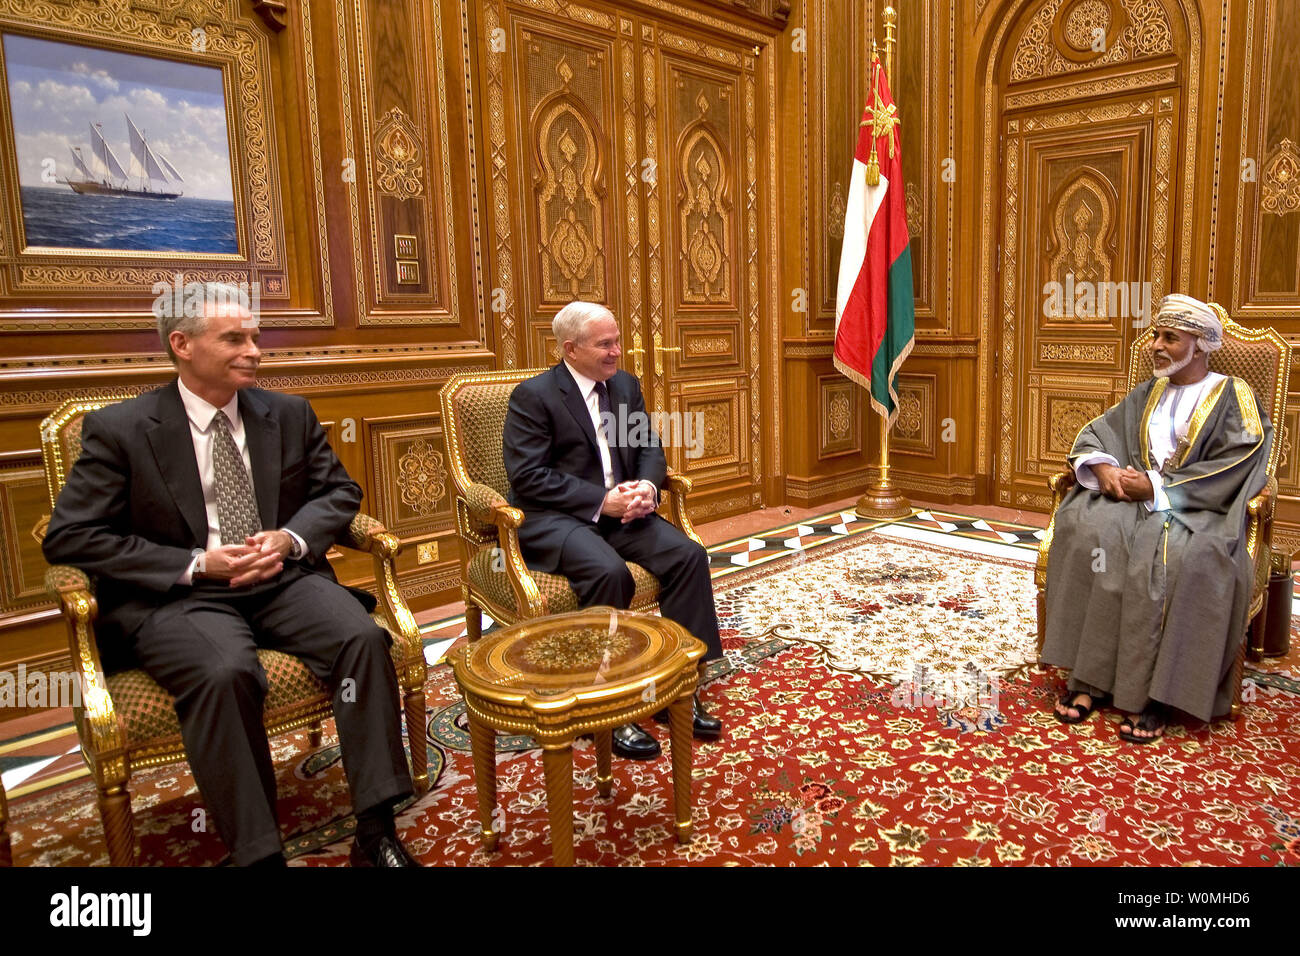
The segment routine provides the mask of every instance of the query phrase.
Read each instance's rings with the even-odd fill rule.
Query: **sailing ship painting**
[[[0,49],[3,57],[26,249],[59,250],[90,249],[124,252],[240,254],[222,68],[4,33]]]
[[[101,124],[90,124],[91,141],[89,163],[78,147],[71,148],[73,164],[80,178],[61,180],[77,194],[124,196],[148,199],[174,200],[183,196],[184,177],[165,156],[153,150],[130,116],[126,115],[130,146],[130,172],[125,170],[102,134]],[[136,182],[134,189],[128,181]]]

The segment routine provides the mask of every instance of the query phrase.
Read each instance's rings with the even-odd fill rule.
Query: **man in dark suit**
[[[253,387],[260,358],[257,322],[228,287],[210,286],[201,316],[160,315],[159,334],[179,374],[168,386],[84,416],[81,453],[60,495],[42,547],[47,561],[77,566],[95,577],[99,616],[96,629],[106,666],[140,665],[173,696],[195,780],[235,864],[285,865],[276,813],[276,782],[261,713],[268,683],[254,651],[262,646],[299,656],[334,693],[333,709],[358,822],[352,865],[415,866],[396,836],[392,808],[413,791],[401,740],[399,694],[386,632],[368,617],[374,598],[339,587],[324,555],[357,512],[363,494],[337,459],[307,401]]]
[[[638,379],[618,368],[620,334],[615,318],[603,305],[574,301],[558,312],[552,326],[564,359],[550,370],[519,384],[511,395],[503,435],[504,457],[511,488],[510,501],[526,513],[518,535],[525,559],[531,568],[568,577],[581,606],[604,605],[627,609],[636,587],[624,561],[641,564],[660,581],[660,611],[707,644],[706,662],[722,654],[706,550],[655,513],[667,465],[658,436],[649,425]],[[651,759],[660,753],[659,743],[634,723],[614,731],[614,752],[633,759]],[[705,711],[696,694],[693,726],[697,737],[714,738],[721,733],[721,722]]]

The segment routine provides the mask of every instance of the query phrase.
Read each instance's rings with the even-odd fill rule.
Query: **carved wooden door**
[[[625,15],[612,6],[555,7],[523,1],[484,4],[479,15],[488,50],[482,61],[487,154],[490,308],[495,312],[499,352],[508,367],[551,365],[558,356],[550,326],[554,313],[574,298],[606,303],[620,320],[625,355],[622,366],[638,376],[666,443],[669,465],[695,479],[693,514],[706,518],[745,511],[761,502],[762,439],[758,340],[764,300],[760,288],[761,202],[758,131],[762,126],[754,47],[698,35],[678,22]]]
[[[649,361],[644,371],[653,406],[667,413],[669,426],[681,430],[668,451],[669,465],[693,478],[697,500],[713,499],[701,509],[718,515],[744,511],[759,503],[762,450],[759,343],[763,303],[760,287],[760,191],[758,179],[758,88],[753,47],[698,36],[686,28],[638,22],[641,45],[641,93],[644,106],[644,153],[658,173],[646,185],[646,300],[641,334]]]
[[[1079,4],[1046,3],[1032,16],[1014,48],[1000,122],[1000,174],[1003,185],[996,302],[986,303],[997,315],[996,376],[996,487],[998,504],[1045,510],[1051,505],[1043,478],[1062,468],[1079,429],[1123,396],[1129,347],[1175,279],[1176,232],[1184,170],[1180,161],[1186,148],[1185,81],[1175,60],[1176,39],[1160,5],[1097,1],[1091,20],[1072,13]],[[1086,41],[1095,35],[1105,50],[1093,51]],[[1135,62],[1118,74],[1112,64]]]

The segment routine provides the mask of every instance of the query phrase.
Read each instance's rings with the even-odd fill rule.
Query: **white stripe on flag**
[[[878,186],[869,186],[866,182],[866,165],[855,157],[851,177],[838,277],[836,311],[836,332],[849,297],[861,273],[865,260],[867,239],[876,215],[883,204],[888,189],[888,180],[882,172]]]

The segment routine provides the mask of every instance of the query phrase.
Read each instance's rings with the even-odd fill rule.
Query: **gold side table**
[[[669,712],[677,838],[682,844],[691,840],[692,697],[698,683],[698,663],[706,652],[705,645],[678,624],[660,617],[598,607],[566,614],[527,620],[467,645],[449,659],[466,703],[470,726],[483,846],[490,852],[496,849],[500,827],[496,822],[496,731],[529,735],[542,746],[554,865],[573,865],[572,740],[591,732],[596,744],[598,793],[607,798],[612,792],[611,730],[666,708]]]

